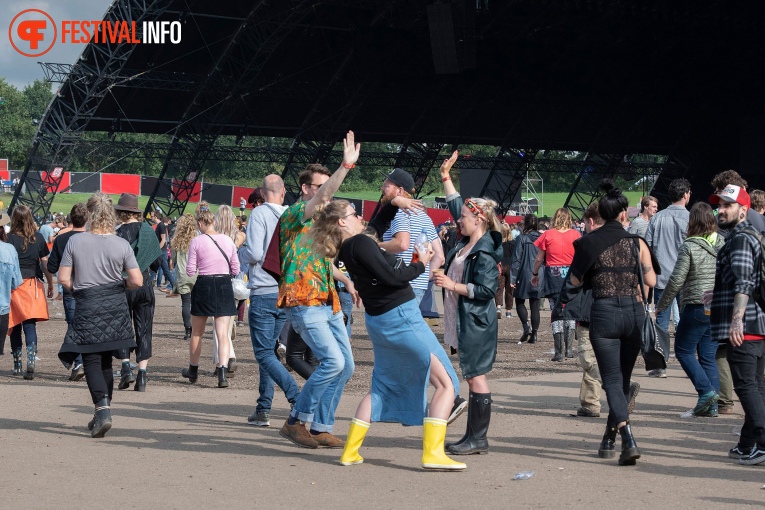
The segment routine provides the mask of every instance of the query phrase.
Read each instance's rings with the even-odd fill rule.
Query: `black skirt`
[[[545,266],[544,271],[544,275],[543,296],[547,298],[557,298],[564,286],[566,277],[570,266]]]
[[[232,316],[237,314],[230,275],[199,275],[193,288],[191,294],[191,316],[217,317],[224,316]]]

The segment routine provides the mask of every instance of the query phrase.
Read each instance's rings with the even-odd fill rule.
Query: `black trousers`
[[[155,296],[151,278],[145,270],[143,286],[139,288],[126,290],[128,305],[133,323],[137,347],[135,348],[136,356],[136,363],[152,358],[152,343],[153,321],[155,302]],[[130,354],[126,348],[117,352],[119,359],[128,359]]]
[[[83,354],[83,364],[87,385],[90,392],[93,403],[95,404],[107,396],[111,402],[113,391],[113,384],[114,380],[112,362],[112,351],[104,352]]]
[[[319,362],[310,348],[290,324],[286,349],[286,359],[287,365],[293,369],[298,375],[307,380],[313,373]]]
[[[4,350],[8,328],[9,320],[9,314],[0,315],[0,354],[4,354]]]
[[[590,341],[599,367],[603,387],[606,393],[609,409],[608,423],[611,427],[629,419],[628,404],[630,379],[641,345],[642,330],[645,317],[644,304],[631,296],[595,299],[591,310],[590,333]]]
[[[185,328],[191,328],[191,312],[190,314],[191,306],[191,292],[186,294],[181,294],[182,314],[183,323]]]
[[[745,418],[740,437],[740,445],[750,447],[757,443],[761,448],[765,447],[765,376],[765,339],[756,341],[744,341],[741,346],[736,347],[728,343],[727,348],[727,358],[730,368],[734,387],[745,413]]]
[[[531,329],[536,332],[539,328],[540,322],[539,299],[529,298],[529,305],[531,316]],[[527,325],[529,319],[527,310],[525,304],[525,300],[520,298],[516,298],[515,303],[516,311],[519,319],[523,325]]]

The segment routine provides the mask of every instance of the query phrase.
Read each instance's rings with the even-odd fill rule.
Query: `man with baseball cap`
[[[745,419],[738,444],[728,452],[730,456],[746,466],[765,463],[765,384],[762,379],[765,368],[765,313],[751,297],[755,288],[760,285],[761,245],[747,217],[751,199],[744,187],[728,183],[719,193],[710,196],[710,203],[719,204],[717,217],[718,227],[731,231],[717,258],[714,290],[703,295],[706,302],[711,301],[711,334],[712,340],[727,344],[727,359],[730,366],[734,387],[745,413]]]

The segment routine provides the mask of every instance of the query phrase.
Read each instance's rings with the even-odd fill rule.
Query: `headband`
[[[478,204],[469,198],[465,200],[465,205],[473,214],[487,222],[489,222],[485,214]]]

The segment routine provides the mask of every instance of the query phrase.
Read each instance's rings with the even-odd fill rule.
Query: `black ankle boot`
[[[233,378],[235,374],[235,372],[238,367],[238,365],[236,361],[236,358],[229,358],[228,366],[227,375],[229,378]]]
[[[622,449],[618,463],[620,465],[635,465],[637,459],[639,459],[641,455],[633,436],[629,422],[628,422],[618,430],[621,436],[622,444]]]
[[[22,351],[20,350],[12,350],[13,360],[13,368],[12,375],[21,375],[22,371],[22,366],[21,355]]]
[[[229,386],[229,383],[227,377],[228,368],[225,366],[218,367],[218,388],[225,388]]]
[[[121,369],[121,374],[120,381],[118,385],[118,389],[122,390],[128,388],[131,383],[135,382],[135,377],[130,366],[130,362],[122,362]]]
[[[191,338],[191,327],[186,327],[185,330],[185,334],[183,338],[183,340],[187,340]]]
[[[529,324],[524,324],[523,327],[523,333],[519,341],[520,343],[524,343],[528,341],[530,336],[531,336],[531,328],[527,325]]]
[[[528,341],[529,344],[533,344],[537,343],[537,330],[532,330],[530,338]]]
[[[554,333],[554,349],[555,349],[553,358],[551,358],[551,361],[556,362],[563,362],[563,333]]]
[[[92,421],[87,425],[91,431],[91,438],[102,438],[111,427],[112,425],[112,420],[110,412],[110,402],[107,396],[105,397],[95,404],[95,413]]]
[[[574,331],[568,328],[564,328],[565,348],[565,358],[574,358],[575,356],[573,351],[574,339],[575,341],[574,335]]]
[[[182,369],[182,376],[188,379],[191,384],[195,383],[198,378],[198,366],[191,365],[186,369]]]
[[[603,458],[613,458],[615,455],[615,442],[617,430],[608,423],[601,443],[598,450],[598,457]]]
[[[481,454],[488,452],[488,446],[487,434],[490,422],[491,412],[491,393],[476,393],[470,392],[469,397],[467,426],[465,434],[461,440],[456,443],[450,443],[446,445],[446,451],[451,454],[456,455]]]
[[[138,371],[134,388],[135,391],[146,392],[147,374],[146,370],[139,369]]]

